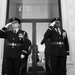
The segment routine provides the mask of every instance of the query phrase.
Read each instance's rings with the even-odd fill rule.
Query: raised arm
[[[9,28],[7,27],[13,23],[9,23],[7,24],[2,28],[0,30],[0,38],[6,38],[6,29]]]

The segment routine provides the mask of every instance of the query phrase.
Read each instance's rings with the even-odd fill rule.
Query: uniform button
[[[14,38],[13,39],[14,41]]]
[[[61,45],[60,46],[61,48]]]
[[[12,48],[14,48],[13,46]]]

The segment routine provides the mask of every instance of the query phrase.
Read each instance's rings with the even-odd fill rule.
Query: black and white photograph
[[[75,75],[75,0],[0,0],[0,75]]]

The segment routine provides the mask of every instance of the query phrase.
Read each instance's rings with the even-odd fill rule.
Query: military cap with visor
[[[56,21],[60,21],[60,18],[56,17],[57,18],[53,18],[51,22],[51,23]]]
[[[15,17],[14,17],[10,19],[10,22],[14,22],[14,23],[18,22],[20,24],[21,23],[20,19],[19,19]]]

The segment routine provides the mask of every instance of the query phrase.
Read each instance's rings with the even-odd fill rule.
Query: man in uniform
[[[51,22],[50,26],[46,32],[45,32],[44,36],[44,40],[48,39],[49,37],[51,41],[51,45],[49,46],[51,46],[50,51],[50,55],[49,53],[50,57],[51,69],[51,74],[54,75],[66,75],[66,66],[67,52],[69,52],[69,48],[67,34],[65,30],[61,28],[61,23],[59,18],[57,17],[58,18],[54,18]]]
[[[0,38],[3,38],[7,40],[7,44],[5,56],[6,56],[6,61],[7,71],[7,75],[19,75],[20,66],[21,62],[21,59],[24,58],[27,53],[27,47],[26,47],[28,36],[27,37],[27,32],[26,32],[22,30],[21,31],[19,27],[21,23],[20,19],[14,17],[10,19],[10,23],[9,22],[6,26],[5,24],[5,28],[4,26],[0,31]],[[10,25],[12,26],[12,30],[7,30],[9,26]]]

